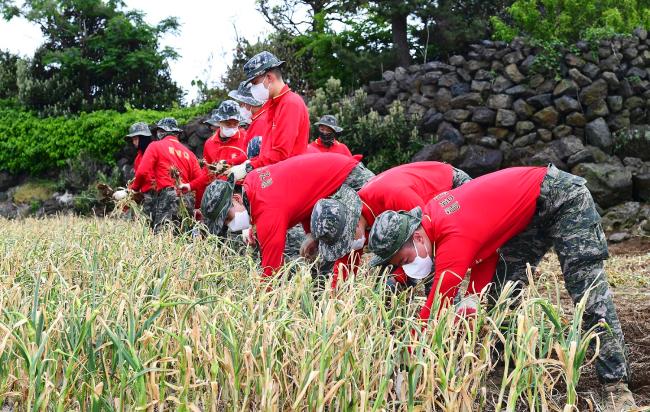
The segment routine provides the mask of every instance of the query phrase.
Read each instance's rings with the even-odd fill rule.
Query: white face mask
[[[233,232],[237,232],[246,229],[250,228],[250,219],[247,211],[245,210],[240,212],[236,212],[234,217],[230,223],[228,223],[228,228]]]
[[[364,246],[366,241],[366,237],[364,235],[362,238],[356,239],[352,242],[352,250],[356,251],[359,250],[363,249]]]
[[[220,132],[221,136],[227,137],[231,137],[235,135],[237,133],[238,129],[237,127],[228,127],[220,126]]]
[[[245,121],[250,122],[252,118],[252,111],[248,109],[245,107],[241,106],[240,109],[240,114],[244,120]]]
[[[430,274],[433,267],[433,262],[432,258],[428,255],[428,251],[425,244],[425,257],[420,257],[418,251],[417,246],[413,240],[413,242],[416,252],[416,257],[411,263],[401,266],[408,277],[418,280],[422,279],[426,277]]]
[[[251,86],[250,90],[253,97],[257,100],[262,102],[266,102],[269,98],[269,91],[264,85],[264,81],[260,82],[260,83],[252,85]]]

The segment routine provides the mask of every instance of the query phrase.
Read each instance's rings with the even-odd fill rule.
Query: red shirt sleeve
[[[275,120],[268,137],[263,138],[270,138],[271,147],[267,154],[261,154],[255,159],[251,161],[251,165],[255,168],[276,163],[283,160],[287,159],[291,154],[297,138],[299,129],[299,120],[297,118],[304,109],[293,102],[288,101],[280,105],[275,115]]]
[[[352,154],[346,144],[340,143],[340,150],[341,154],[343,154],[352,157]]]
[[[487,258],[472,267],[468,288],[468,292],[477,294],[481,292],[483,288],[492,282],[495,272],[499,257],[498,253],[495,252]]]
[[[154,168],[157,161],[158,155],[158,144],[150,144],[148,148],[145,152],[138,168],[136,171],[134,180],[130,188],[138,192],[142,186],[146,183],[147,176],[153,175]]]
[[[256,220],[260,223],[256,225],[257,236],[260,248],[262,269],[263,268],[263,277],[273,276],[274,272],[283,264],[283,256],[286,240],[287,224],[284,219],[280,219],[276,216],[272,216],[272,213],[264,213]]]

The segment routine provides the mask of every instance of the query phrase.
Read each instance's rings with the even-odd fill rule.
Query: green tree
[[[551,42],[575,42],[581,38],[604,37],[619,33],[626,34],[638,27],[650,28],[650,0],[516,0],[508,9],[509,22],[495,15],[492,19],[496,37],[501,39],[508,40],[517,35],[524,35],[536,40]]]
[[[19,60],[19,56],[13,54],[8,51],[0,51],[0,99],[17,98],[18,96],[18,89],[16,73],[17,73],[17,65]]]
[[[26,67],[17,68],[19,95],[24,104],[45,114],[73,113],[101,109],[125,110],[125,104],[138,108],[163,109],[178,103],[183,92],[170,78],[168,60],[178,57],[172,49],[159,47],[159,39],[162,34],[176,32],[180,26],[175,18],[167,18],[155,26],[147,25],[141,12],[125,10],[125,3],[120,0],[27,0],[19,8],[12,0],[0,0],[0,8],[6,20],[20,15],[39,26],[46,40],[39,48]]]

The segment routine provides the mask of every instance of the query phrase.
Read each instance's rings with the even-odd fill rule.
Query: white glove
[[[217,175],[221,174],[226,171],[229,167],[229,166],[226,160],[221,160],[218,162],[210,165],[209,168],[210,172]]]
[[[114,192],[112,196],[115,201],[119,201],[125,199],[128,195],[128,191],[126,190],[118,190]]]
[[[246,168],[247,164],[251,161],[247,161],[239,165],[235,166],[232,167],[228,170],[227,175],[233,175],[235,180],[236,181],[240,180],[246,177],[247,173]]]

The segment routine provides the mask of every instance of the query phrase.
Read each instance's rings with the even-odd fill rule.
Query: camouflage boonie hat
[[[228,211],[232,204],[232,199],[235,185],[232,177],[229,177],[227,181],[221,180],[216,180],[206,187],[201,203],[201,211],[207,222],[207,225],[210,229],[211,233],[216,234],[222,233],[224,228],[224,224]]]
[[[235,120],[239,122],[243,119],[240,113],[240,108],[237,102],[233,100],[226,100],[221,103],[217,109],[217,115],[220,122],[230,120]]]
[[[370,261],[371,266],[376,266],[387,263],[409,239],[420,225],[422,218],[422,211],[420,207],[416,207],[409,211],[385,211],[378,216],[369,234],[369,250],[376,255]]]
[[[319,253],[325,261],[333,262],[351,252],[357,226],[360,218],[362,205],[360,198],[352,188],[344,184],[336,193],[329,198],[319,200],[312,211],[311,220],[312,235],[319,243]]]
[[[252,106],[260,106],[264,103],[255,99],[252,95],[250,88],[250,84],[245,81],[240,83],[237,90],[233,90],[228,93],[228,96],[236,101],[251,105]]]
[[[245,83],[248,84],[256,77],[261,75],[273,68],[280,67],[286,63],[280,60],[274,55],[267,51],[263,51],[252,57],[244,66],[244,70],[246,78]]]
[[[129,134],[125,135],[125,140],[136,136],[147,136],[151,137],[152,135],[151,131],[147,123],[143,122],[137,122],[130,126],[129,130]]]
[[[254,136],[249,142],[247,148],[247,158],[251,158],[259,156],[261,148],[262,140],[262,136]]]
[[[343,130],[344,129],[339,126],[335,116],[331,115],[325,115],[321,117],[319,121],[315,123],[315,126],[323,125],[331,128],[335,131],[333,132],[339,133],[343,131]]]
[[[218,127],[219,125],[219,118],[218,109],[214,109],[210,114],[210,116],[202,123]]]
[[[174,118],[170,117],[166,117],[157,122],[155,129],[160,129],[167,132],[182,132],[182,131],[178,126],[177,120]]]

